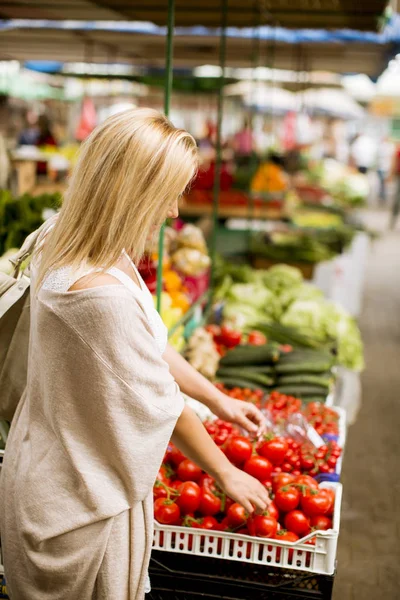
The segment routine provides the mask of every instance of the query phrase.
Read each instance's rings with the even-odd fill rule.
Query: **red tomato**
[[[313,468],[314,464],[314,459],[310,456],[302,456],[301,459],[301,468],[305,470],[309,470]]]
[[[229,525],[232,529],[236,529],[237,527],[241,527],[245,525],[249,516],[245,509],[238,503],[234,503],[227,511],[227,521]]]
[[[273,475],[272,484],[272,485],[274,492],[281,487],[285,486],[295,481],[295,479],[291,474],[287,473],[278,473],[277,475]]]
[[[286,512],[292,511],[298,507],[300,500],[300,493],[297,488],[289,486],[280,487],[276,492],[274,501],[276,505],[281,511]]]
[[[269,538],[273,538],[276,534],[278,526],[276,519],[268,515],[257,515],[249,518],[248,523],[248,528],[251,535],[258,537]]]
[[[299,537],[293,532],[282,529],[276,532],[275,538],[276,540],[288,542],[293,543],[298,541]],[[291,548],[288,553],[288,557],[289,561],[293,560],[294,551]],[[281,548],[277,548],[276,553],[276,558],[278,562],[280,560],[281,552]]]
[[[298,510],[294,510],[286,514],[284,522],[286,529],[293,532],[301,538],[308,534],[310,530],[310,525],[309,518],[302,512]]]
[[[269,478],[272,472],[272,466],[271,462],[267,459],[261,456],[253,455],[246,461],[243,468],[245,472],[252,476],[260,481],[263,481]]]
[[[219,445],[217,446],[222,446],[227,440],[229,436],[229,435],[228,431],[224,430],[222,430],[216,434],[213,439],[214,439],[215,444]]]
[[[218,528],[219,524],[217,520],[213,517],[211,516],[207,516],[202,519],[201,526],[201,528],[207,530],[215,530]]]
[[[277,520],[279,519],[280,514],[276,505],[274,502],[271,502],[268,507],[266,512],[268,512],[268,514]]]
[[[176,467],[184,460],[185,460],[185,457],[182,452],[172,445],[172,446],[168,453],[168,458],[171,463]]]
[[[154,499],[163,498],[167,498],[168,494],[168,486],[163,482],[157,479],[154,485],[153,490],[153,495]]]
[[[200,505],[198,510],[202,515],[207,516],[213,516],[221,511],[221,499],[219,498],[209,490],[204,488],[202,489]]]
[[[269,460],[275,465],[281,465],[285,458],[286,453],[288,450],[288,445],[286,441],[282,438],[275,438],[261,444],[258,450],[258,453]]]
[[[316,538],[314,537],[310,539],[305,542],[305,544],[315,546],[316,542]]]
[[[300,475],[295,478],[295,483],[299,485],[300,486],[306,486],[312,489],[319,489],[319,485],[317,481],[312,477],[308,475],[302,474],[304,475]]]
[[[328,466],[332,468],[336,466],[337,462],[337,457],[333,456],[330,456],[326,461]]]
[[[177,504],[169,499],[160,498],[155,501],[154,506],[154,514],[156,521],[162,524],[171,525],[175,525],[179,523],[180,517],[180,510]]]
[[[210,489],[213,490],[216,488],[215,479],[210,476],[206,473],[204,473],[200,478],[197,483],[202,487],[205,487]]]
[[[194,463],[188,459],[184,459],[179,465],[177,471],[178,478],[182,481],[193,481],[197,482],[201,478],[202,474],[202,469]]]
[[[249,333],[248,338],[248,344],[251,345],[264,345],[267,343],[267,339],[265,335],[262,333],[258,331],[253,331]]]
[[[282,529],[276,533],[275,538],[276,539],[280,541],[293,542],[291,543],[298,541],[299,537],[293,532]]]
[[[301,505],[302,509],[307,516],[311,517],[319,515],[323,515],[328,512],[331,504],[331,500],[324,490],[312,490],[308,489],[301,499]]]
[[[286,473],[290,473],[293,469],[293,466],[288,462],[284,462],[282,465],[282,471]]]
[[[317,516],[313,516],[310,521],[310,526],[318,530],[327,530],[332,528],[332,520],[329,518],[323,515],[319,515]]]
[[[319,472],[322,473],[328,473],[330,468],[328,464],[322,461],[318,463]]]
[[[333,489],[329,488],[323,488],[323,490],[330,500],[330,506],[326,514],[328,517],[333,515],[335,502],[335,493]]]
[[[251,457],[253,449],[251,442],[247,438],[240,436],[234,436],[228,440],[226,448],[226,454],[230,461],[234,464],[239,466],[243,464]]]
[[[179,494],[180,494],[176,501],[177,504],[181,510],[181,514],[193,513],[197,511],[200,505],[201,495],[201,490],[199,486],[194,482],[188,481],[181,484],[178,489]]]
[[[227,326],[223,326],[219,335],[216,335],[214,339],[216,343],[226,347],[227,348],[233,348],[240,344],[242,337],[241,332],[235,330]]]

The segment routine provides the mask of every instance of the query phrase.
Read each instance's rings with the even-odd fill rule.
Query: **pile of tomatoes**
[[[250,402],[254,404],[259,408],[261,408],[263,399],[265,395],[265,392],[259,389],[253,390],[249,388],[243,388],[235,387],[230,389],[226,388],[222,383],[216,383],[216,387],[225,394],[232,398],[245,401]]]
[[[331,408],[324,405],[324,404],[317,402],[311,402],[304,408],[303,413],[307,420],[321,436],[328,435],[339,436],[339,417],[337,412]]]
[[[171,444],[168,449],[154,487],[154,510],[156,519],[160,524],[185,526],[198,529],[235,532],[252,536],[294,542],[314,531],[331,529],[335,498],[334,491],[327,488],[322,489],[312,476],[301,474],[300,470],[292,469],[292,473],[283,471],[288,451],[294,449],[290,447],[290,441],[281,438],[267,439],[258,444],[256,452],[254,443],[240,434],[232,424],[219,420],[213,423],[206,423],[207,430],[232,463],[259,480],[268,490],[272,501],[266,512],[261,515],[249,515],[242,506],[236,503],[219,489],[214,479],[205,473]],[[306,543],[315,543],[315,537]]]

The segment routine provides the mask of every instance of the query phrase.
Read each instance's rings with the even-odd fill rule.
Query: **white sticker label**
[[[307,431],[307,436],[311,443],[317,448],[319,448],[325,444],[324,440],[322,438],[312,426],[308,426]]]

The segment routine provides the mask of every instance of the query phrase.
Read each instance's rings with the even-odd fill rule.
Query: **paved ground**
[[[363,393],[362,405],[356,422],[349,430],[343,471],[344,499],[338,557],[338,571],[334,591],[334,600],[400,600],[400,222],[395,232],[386,233],[374,244],[369,261],[365,294],[364,308],[360,323],[365,344],[367,367],[362,379]],[[381,212],[367,214],[368,224],[382,230],[386,227],[387,215]]]

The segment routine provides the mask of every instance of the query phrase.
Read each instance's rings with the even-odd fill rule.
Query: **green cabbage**
[[[224,324],[229,325],[235,329],[242,331],[250,329],[255,329],[262,323],[269,323],[274,320],[264,312],[250,305],[237,302],[231,302],[226,304],[225,305],[223,311]]]
[[[227,295],[228,301],[233,301],[241,305],[248,305],[261,311],[272,318],[278,319],[281,314],[281,308],[279,300],[273,292],[259,283],[247,284],[234,284]]]
[[[343,309],[332,303],[322,298],[314,300],[298,300],[292,303],[281,319],[281,323],[288,326],[295,327],[302,333],[306,334],[323,343],[333,341],[336,345],[339,364],[352,370],[360,371],[364,368],[363,347],[360,331],[354,319]]]
[[[285,264],[278,264],[263,272],[263,279],[264,283],[269,289],[278,294],[285,290],[294,286],[297,286],[303,282],[303,277],[301,271],[298,269]]]
[[[285,289],[280,293],[279,298],[280,303],[282,308],[282,312],[286,311],[289,306],[294,302],[300,300],[317,300],[324,297],[323,292],[315,286],[307,283],[302,284]]]

